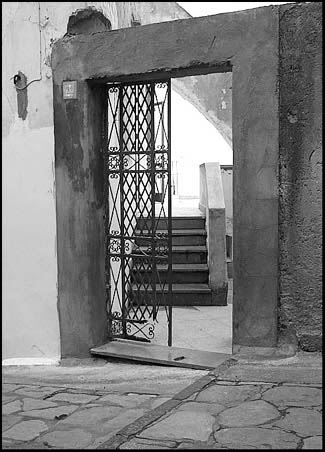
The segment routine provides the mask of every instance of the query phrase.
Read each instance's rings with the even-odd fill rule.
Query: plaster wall
[[[65,34],[69,15],[76,9],[85,7],[85,2],[3,2],[2,7],[2,114],[3,216],[3,253],[2,324],[3,328],[2,357],[4,364],[57,362],[61,356],[59,322],[57,303],[57,259],[54,154],[53,99],[52,73],[50,64],[51,42]],[[27,88],[27,115],[25,120],[18,117],[17,93],[12,78],[19,70],[27,76],[27,82],[40,78]],[[105,6],[111,20],[114,19],[114,8]]]
[[[279,250],[280,279],[279,284],[279,324],[282,341],[294,343],[304,350],[313,351],[322,349],[322,160],[322,2],[314,2],[280,6],[280,56],[279,79],[280,101],[280,169]]]

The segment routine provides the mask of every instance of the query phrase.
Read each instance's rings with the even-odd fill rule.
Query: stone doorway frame
[[[64,37],[54,44],[52,53],[57,224],[58,276],[58,306],[60,325],[62,358],[88,356],[90,347],[98,346],[107,341],[106,306],[104,276],[105,266],[103,212],[103,156],[101,150],[103,99],[103,83],[168,77],[172,78],[232,71],[233,75],[234,229],[234,252],[233,351],[241,346],[274,347],[277,341],[278,267],[278,162],[279,146],[278,77],[279,55],[278,8],[270,6],[250,10],[204,17],[178,20],[130,28]],[[63,99],[63,81],[76,81],[76,98]]]

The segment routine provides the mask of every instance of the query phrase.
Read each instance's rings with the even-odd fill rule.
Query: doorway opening
[[[203,100],[194,96],[191,103],[177,93],[190,84],[199,84],[208,76],[194,76],[181,79],[145,82],[112,83],[107,86],[107,114],[104,119],[106,202],[105,226],[106,244],[106,282],[110,340],[124,339],[193,350],[232,354],[232,275],[227,273],[227,249],[229,261],[231,253],[232,217],[228,203],[226,212],[223,184],[224,172],[219,164],[228,164],[228,171],[232,162],[232,149],[217,130]],[[232,181],[227,186],[229,202],[232,206]],[[231,97],[229,102],[222,101],[222,108],[229,108],[231,118]],[[231,74],[226,80],[227,89],[231,89]],[[209,74],[208,84],[213,83],[213,74]],[[201,113],[193,104],[193,99],[201,108]],[[204,95],[205,82],[199,91]]]
[[[232,354],[232,311],[233,277],[232,265],[233,257],[233,160],[231,119],[232,115],[232,72],[222,74],[223,85],[220,89],[220,74],[213,74],[183,77],[171,80],[171,161],[172,213],[174,232],[180,234],[173,237],[172,257],[173,263],[172,279],[173,283],[173,308],[172,313],[173,345],[189,349]],[[208,207],[203,199],[206,182],[208,186],[210,209],[224,209],[224,250],[224,256],[211,259],[210,255],[220,254],[220,246],[213,242],[223,240],[218,233],[209,239]],[[161,315],[156,326],[152,343],[164,345],[167,341],[166,317]],[[210,276],[213,272],[217,273],[218,285],[222,285],[222,280],[228,287],[226,297],[213,297],[211,291],[214,284]],[[228,126],[222,129],[223,135],[219,131],[223,125],[215,113],[219,109],[219,118],[223,117]],[[220,91],[213,97],[210,90],[216,85]],[[210,181],[211,176],[215,179],[221,178],[222,186]],[[161,305],[158,310],[163,314],[165,308]],[[225,268],[225,278],[221,275]],[[209,173],[207,178],[205,168]]]

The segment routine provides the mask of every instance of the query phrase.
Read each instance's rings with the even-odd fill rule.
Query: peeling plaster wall
[[[60,357],[60,339],[57,303],[57,259],[54,160],[53,99],[52,74],[50,65],[51,41],[65,35],[69,16],[75,10],[87,6],[86,2],[40,2],[40,17],[42,58],[41,62],[42,80],[32,83],[27,89],[28,98],[27,115],[24,120],[18,117],[17,94],[11,77],[21,70],[27,77],[27,82],[40,78],[39,2],[3,2],[2,7],[2,152],[3,174],[3,250],[2,254],[3,266],[3,324],[2,359],[7,363],[21,363],[23,359],[30,359],[38,362],[57,361]],[[117,25],[115,6],[106,2],[105,11],[113,24]]]
[[[279,70],[280,84],[280,203],[279,225],[280,269],[279,306],[279,320],[280,331],[283,342],[296,342],[304,350],[313,351],[322,349],[322,177],[322,3],[315,3],[280,6],[280,66]]]

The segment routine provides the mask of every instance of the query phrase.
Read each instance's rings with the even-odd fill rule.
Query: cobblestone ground
[[[91,391],[68,389],[64,387],[53,387],[33,385],[9,384],[3,384],[2,389],[2,444],[3,448],[24,448],[28,446],[32,448],[94,448],[106,441],[119,430],[167,400],[167,398],[155,394],[119,393],[109,393],[102,391]]]
[[[169,399],[156,394],[116,393],[34,385],[3,384],[3,448],[49,448],[90,449],[94,448],[129,449],[256,449],[322,449],[322,393],[320,384],[276,383],[237,381],[224,380],[210,374],[177,395]]]

